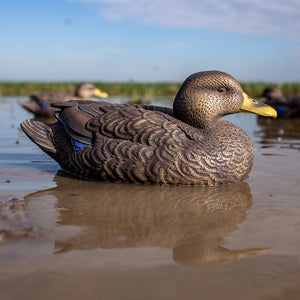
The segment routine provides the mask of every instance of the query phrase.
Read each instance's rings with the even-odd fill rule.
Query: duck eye
[[[223,87],[219,87],[218,89],[217,87],[217,91],[220,93],[222,93],[226,91],[227,90]]]

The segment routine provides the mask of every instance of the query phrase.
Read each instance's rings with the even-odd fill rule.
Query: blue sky
[[[228,72],[240,81],[300,81],[300,2],[296,0],[121,0],[11,0],[0,2],[0,81],[32,80],[37,81],[129,81],[182,81],[193,72],[216,69]]]

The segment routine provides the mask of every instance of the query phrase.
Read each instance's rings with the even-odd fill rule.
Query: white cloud
[[[220,31],[281,38],[285,38],[295,40],[299,40],[300,23],[300,2],[297,0],[195,0],[94,0],[69,0],[72,1],[83,2],[98,5],[101,16],[112,21],[116,21],[129,19],[132,21],[145,24],[175,28],[200,28]]]

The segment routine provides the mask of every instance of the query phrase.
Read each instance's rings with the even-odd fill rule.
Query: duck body
[[[50,105],[53,103],[60,102],[64,102],[68,101],[72,99],[82,100],[91,99],[95,96],[105,98],[108,96],[106,92],[102,92],[93,85],[94,84],[88,83],[82,83],[77,86],[75,91],[72,93],[49,92],[45,92],[35,93],[30,95],[30,101],[24,102],[20,102],[21,106],[28,111],[32,113],[37,117],[53,117],[54,113],[57,109],[54,108]]]
[[[196,73],[187,79],[179,91],[174,102],[173,109],[155,106],[124,104],[112,104],[104,102],[90,101],[70,101],[53,105],[60,110],[57,114],[58,121],[52,125],[32,120],[24,121],[21,125],[23,130],[38,146],[59,163],[62,168],[68,172],[81,178],[139,183],[149,183],[199,185],[215,185],[242,181],[248,177],[254,163],[254,152],[251,140],[241,128],[221,119],[224,110],[228,112],[240,110],[243,100],[243,92],[239,85],[235,88],[239,91],[222,91],[228,99],[225,109],[217,105],[219,100],[212,94],[215,88],[213,80],[217,75],[230,85],[237,82],[228,74],[217,71]],[[202,88],[204,78],[212,80],[212,87]],[[209,101],[199,102],[199,94],[203,97]],[[237,97],[233,102],[232,97]]]
[[[296,95],[286,95],[288,96],[283,95],[280,89],[276,87],[272,86],[268,86],[263,92],[263,95],[266,99],[266,103],[271,106],[277,111],[278,117],[283,118],[300,118],[300,96]]]

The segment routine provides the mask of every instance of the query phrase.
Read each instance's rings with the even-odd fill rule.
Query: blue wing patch
[[[73,141],[73,145],[74,145],[76,151],[78,151],[88,145],[88,144],[83,143],[74,139],[71,141]]]
[[[278,114],[278,116],[282,115],[287,109],[287,107],[285,106],[279,106],[275,108],[277,109],[276,110]]]
[[[43,104],[41,105],[42,109],[48,109],[50,106],[47,104]]]

